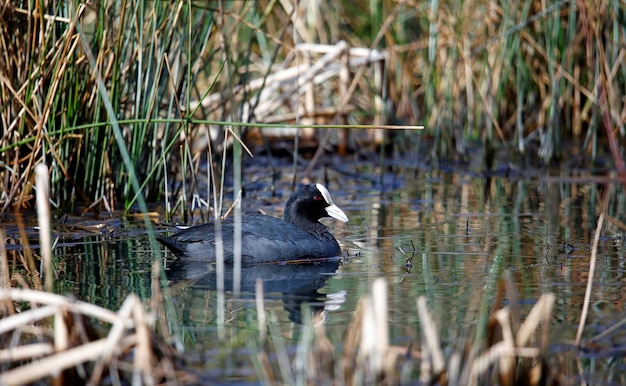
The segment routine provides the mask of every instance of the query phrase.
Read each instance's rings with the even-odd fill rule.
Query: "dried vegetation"
[[[195,184],[200,156],[207,150],[219,175],[223,144],[245,145],[247,135],[265,145],[272,130],[293,135],[294,127],[307,128],[316,124],[379,125],[426,125],[426,131],[404,130],[391,136],[384,130],[300,130],[305,138],[315,138],[320,151],[336,148],[340,152],[356,151],[369,144],[394,143],[394,151],[409,151],[431,143],[430,158],[471,157],[474,153],[470,148],[480,144],[484,169],[493,168],[499,150],[506,150],[506,162],[589,164],[601,157],[610,156],[623,179],[626,175],[619,139],[624,136],[626,75],[624,21],[621,1],[516,1],[503,4],[482,1],[464,2],[303,2],[294,10],[292,2],[154,2],[4,0],[0,5],[0,125],[3,129],[0,139],[0,211],[32,205],[31,177],[35,163],[44,162],[52,169],[52,202],[66,210],[83,208],[130,209],[144,197],[150,202],[161,199],[170,187],[166,175],[173,172],[190,177],[185,187],[178,185],[185,203],[197,196],[209,199]]]

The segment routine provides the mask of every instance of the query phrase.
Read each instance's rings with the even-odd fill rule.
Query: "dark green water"
[[[214,382],[255,382],[260,379],[252,364],[259,334],[254,293],[255,279],[262,278],[266,283],[264,306],[271,321],[270,341],[282,343],[293,356],[302,333],[302,303],[312,302],[313,309],[324,310],[329,338],[339,351],[360,297],[368,293],[374,279],[384,277],[388,283],[390,343],[405,346],[412,342],[419,347],[420,334],[416,303],[417,296],[426,295],[433,316],[440,327],[441,340],[447,348],[460,347],[475,336],[480,322],[495,301],[498,284],[505,273],[510,274],[519,292],[519,307],[524,318],[541,294],[553,291],[557,298],[551,323],[551,352],[566,377],[577,382],[584,379],[626,384],[623,355],[626,348],[626,330],[598,343],[598,352],[579,352],[572,347],[581,312],[593,239],[603,193],[607,198],[607,215],[624,221],[626,198],[620,184],[598,184],[566,174],[519,179],[511,178],[486,178],[474,175],[398,168],[386,175],[384,187],[363,178],[353,179],[331,172],[327,185],[336,202],[350,217],[348,224],[326,221],[343,248],[342,261],[330,266],[275,267],[244,270],[241,295],[235,298],[230,290],[220,295],[210,274],[191,284],[179,279],[198,275],[203,267],[181,268],[166,262],[171,288],[171,300],[165,314],[158,315],[185,347],[190,363],[205,373]],[[147,301],[151,296],[150,272],[154,258],[172,257],[159,246],[151,245],[140,221],[124,219],[110,222],[93,235],[70,226],[54,228],[60,239],[55,251],[55,265],[59,274],[58,291],[117,310],[127,294],[134,291]],[[600,239],[592,305],[584,335],[588,339],[624,317],[626,251],[621,236],[623,230],[606,221]],[[267,180],[260,179],[246,192],[245,209],[260,209],[282,218],[282,206],[290,190],[287,182],[276,185],[284,197],[273,197],[265,188]],[[17,235],[10,224],[5,224],[10,236]]]

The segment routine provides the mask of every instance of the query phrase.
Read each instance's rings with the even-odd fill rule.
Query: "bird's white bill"
[[[334,204],[331,205],[325,208],[329,216],[343,222],[348,222],[349,220],[346,214],[338,207]]]

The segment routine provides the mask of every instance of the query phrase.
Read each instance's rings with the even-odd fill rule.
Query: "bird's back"
[[[292,224],[273,217],[262,215],[251,215],[242,217],[242,263],[247,264],[315,258],[333,257],[340,254],[340,248],[337,242],[324,225],[319,223],[314,232],[310,233]],[[216,224],[213,222],[192,227],[177,233],[167,238],[159,238],[160,242],[164,244],[180,258],[189,261],[200,261],[213,262],[216,258]],[[232,262],[233,256],[234,224],[231,220],[221,222],[221,232],[223,244],[225,262]]]

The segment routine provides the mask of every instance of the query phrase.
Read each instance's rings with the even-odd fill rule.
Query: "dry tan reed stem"
[[[264,305],[263,292],[264,291],[262,279],[257,279],[255,286],[255,298],[257,311],[257,315],[259,335],[259,340],[261,344],[265,344],[267,333],[267,329],[266,314]]]
[[[517,290],[515,286],[515,281],[512,274],[510,270],[506,270],[503,274],[503,279],[502,284],[504,285],[506,297],[508,298],[510,307],[511,324],[513,329],[518,329],[520,324],[521,317],[520,314],[519,299],[519,295]]]
[[[143,306],[139,298],[135,298],[133,304],[133,318],[135,326],[137,339],[134,358],[134,365],[133,369],[136,373],[140,373],[141,377],[143,380],[143,384],[149,385],[154,383],[151,374],[151,367],[152,347],[149,328]]]
[[[582,335],[586,321],[587,314],[588,312],[595,271],[597,256],[597,252],[599,241],[604,219],[604,212],[602,212],[599,217],[597,226],[595,232],[594,239],[589,267],[588,280],[579,324],[576,336],[575,343],[576,346],[580,346]]]
[[[306,85],[304,95],[305,93],[304,102],[304,112],[311,112],[315,111],[315,101],[314,82],[309,80]],[[301,123],[305,125],[311,125],[315,123],[313,117],[303,117],[300,121],[299,119],[302,113],[301,109],[299,108],[300,104],[298,104],[295,113],[295,117],[296,123]],[[310,68],[312,65],[312,57],[310,52],[304,52],[303,59],[305,64]],[[300,83],[298,78],[295,79],[297,85]]]
[[[54,348],[52,344],[48,343],[34,343],[0,350],[0,363],[5,362],[11,362],[18,361],[29,360],[36,357],[39,357],[51,354],[54,352]]]
[[[96,318],[108,323],[116,323],[120,318],[116,313],[92,304],[79,301],[74,301],[62,296],[45,292],[27,289],[13,288],[0,289],[0,300],[8,300],[45,304],[49,306],[61,306],[65,308],[69,311],[79,313]],[[128,321],[124,321],[128,327],[132,327],[132,323]],[[0,320],[0,325],[5,321],[6,320]]]
[[[355,310],[352,315],[352,319],[344,340],[343,353],[341,360],[343,375],[346,384],[351,384],[353,379],[356,368],[355,365],[355,356],[363,332],[361,330],[362,320],[364,316],[365,298],[361,297],[358,302]]]
[[[426,375],[430,378],[426,381],[431,381],[433,375],[439,375],[445,368],[445,361],[443,353],[441,349],[438,329],[428,309],[426,296],[420,296],[417,300],[417,306],[421,329],[422,331],[423,347],[425,348],[422,361],[430,364],[429,374]],[[425,381],[423,377],[421,381]]]
[[[69,330],[66,324],[64,318],[64,314],[68,311],[61,307],[57,307],[54,316],[54,326],[53,330],[54,334],[54,343],[55,351],[57,352],[66,350],[69,346]]]
[[[322,71],[327,72],[338,72],[341,66],[330,63],[341,55],[341,51],[345,49],[342,45],[346,42],[339,42],[335,45],[307,44],[305,43],[296,45],[296,51],[324,54],[322,58],[318,60],[314,66],[307,63],[281,70],[267,76],[254,79],[243,85],[238,85],[234,87],[232,93],[238,96],[243,95],[244,90],[249,93],[260,89],[264,87],[267,89],[278,89],[284,85],[297,82],[301,85],[311,80]],[[390,56],[388,52],[364,48],[352,47],[349,50],[350,60],[349,65],[352,67],[359,67],[377,61],[384,60]],[[222,92],[207,95],[201,102],[195,101],[190,101],[190,110],[195,111],[200,105],[205,109],[215,108],[219,104],[223,103],[225,97]],[[181,106],[182,111],[186,110],[186,106]]]
[[[0,384],[7,385],[22,385],[30,383],[47,376],[53,375],[63,370],[85,362],[94,360],[100,356],[103,350],[105,350],[108,344],[106,339],[101,339],[96,341],[84,344],[78,347],[54,355],[3,373],[0,376]]]
[[[50,218],[49,197],[49,191],[50,187],[48,169],[46,165],[42,163],[36,166],[35,169],[37,192],[37,199],[36,197],[40,240],[40,250],[43,258],[45,279],[45,289],[49,292],[53,292],[54,282],[54,275],[52,261]]]
[[[150,309],[153,313],[155,315],[165,314],[163,307],[163,301],[164,297],[161,289],[159,276],[160,276],[161,263],[160,259],[155,259],[152,264],[151,273],[151,291],[152,295],[149,301]],[[167,330],[165,318],[158,318],[161,328]],[[166,340],[170,338],[169,331],[163,331],[164,336]]]
[[[448,363],[446,374],[446,378],[448,382],[448,385],[456,385],[461,384],[461,378],[463,369],[462,362],[462,355],[459,351],[454,351],[450,356]]]
[[[300,90],[300,85],[304,85],[311,81],[320,73],[327,70],[330,65],[330,63],[338,59],[347,47],[347,42],[341,41],[336,45],[319,60],[309,67],[304,73],[300,74],[296,73],[297,77],[297,87],[289,89],[280,95],[275,99],[270,99],[263,102],[259,103],[257,110],[260,112],[273,112],[289,98],[294,94],[298,94]],[[337,65],[333,67],[338,71],[340,67]],[[258,118],[262,120],[264,117],[262,113]]]
[[[387,281],[383,278],[377,278],[374,282],[372,288],[372,299],[374,308],[375,322],[376,323],[378,340],[377,350],[380,355],[385,355],[389,347],[389,333],[388,322],[387,287]]]
[[[4,229],[0,229],[0,289],[6,288],[10,288],[10,277],[8,263],[8,257],[6,251],[6,235]],[[3,302],[0,298],[0,315],[4,315],[2,314],[5,313],[12,316],[15,312],[14,306],[12,301],[6,298]]]
[[[552,293],[547,293],[542,295],[531,311],[519,330],[514,341],[510,321],[510,311],[508,307],[496,312],[495,316],[501,327],[503,340],[491,346],[489,350],[472,361],[469,382],[471,384],[477,384],[480,376],[486,373],[493,364],[498,361],[500,365],[499,374],[506,377],[508,373],[513,378],[515,374],[515,357],[521,357],[538,358],[544,351],[546,339],[545,338],[549,330],[548,326],[556,296]],[[538,327],[542,320],[544,323],[542,348],[530,347],[523,347],[529,340]],[[501,379],[501,384],[514,384],[514,378]]]
[[[28,310],[20,313],[9,316],[0,320],[0,335],[11,331],[22,326],[29,325],[42,319],[50,317],[54,315],[58,307],[49,305],[46,306]]]
[[[540,351],[538,348],[530,347],[514,347],[512,352],[510,347],[502,341],[495,344],[485,353],[476,358],[471,364],[471,368],[469,384],[474,385],[478,383],[477,380],[480,375],[486,373],[493,364],[505,356],[515,356],[520,357],[535,358],[540,355]]]
[[[389,344],[387,316],[387,286],[385,278],[377,278],[372,285],[371,295],[366,297],[363,306],[363,317],[361,321],[361,336],[360,347],[358,357],[360,363],[367,364],[365,368],[370,368],[375,375],[380,374],[385,367],[388,348]]]
[[[542,342],[542,347],[545,347],[545,335],[549,332],[549,328],[552,311],[556,298],[555,293],[547,293],[542,295],[526,318],[524,322],[520,327],[516,335],[516,342],[517,346],[525,346],[528,342],[533,334],[536,330],[540,322],[544,321],[544,330]]]
[[[6,235],[4,229],[0,229],[0,288],[8,288],[10,285],[10,281],[8,263],[8,259],[6,251]]]
[[[622,320],[603,331],[595,336],[589,339],[588,340],[589,343],[596,342],[603,339],[620,330],[626,325],[626,319],[622,319]]]
[[[106,339],[107,345],[103,347],[103,350],[95,366],[88,385],[95,385],[99,383],[104,368],[119,348],[119,343],[123,337],[126,330],[126,323],[131,317],[134,309],[135,303],[140,301],[135,294],[130,294],[125,300],[118,313],[118,318],[113,325]]]
[[[618,219],[607,215],[605,217],[607,221],[611,223],[613,225],[619,228],[623,231],[626,231],[626,224]],[[626,182],[626,180],[623,181]]]
[[[496,311],[494,316],[500,325],[502,334],[502,342],[508,352],[513,353],[515,350],[515,342],[510,322],[510,309],[507,307]],[[499,372],[500,380],[503,385],[510,385],[514,384],[515,367],[516,359],[513,354],[509,355],[504,355],[499,358]]]

